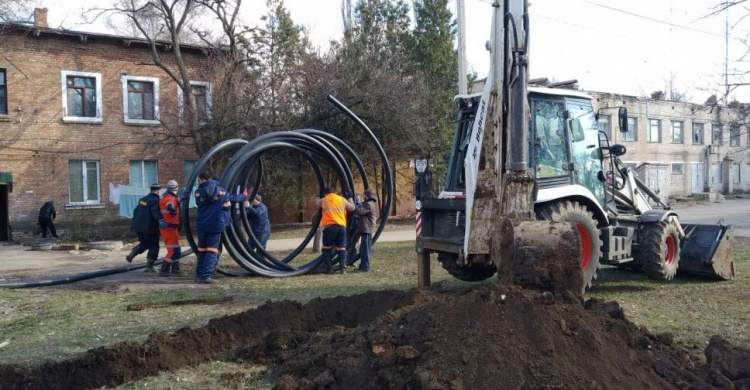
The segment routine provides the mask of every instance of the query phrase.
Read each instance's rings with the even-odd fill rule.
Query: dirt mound
[[[714,339],[707,350],[709,365],[701,364],[684,350],[673,345],[670,335],[653,335],[627,321],[616,303],[602,303],[591,300],[583,304],[572,294],[554,294],[494,285],[485,286],[459,292],[379,291],[356,296],[314,300],[304,305],[292,302],[269,303],[254,310],[213,320],[207,326],[197,329],[184,329],[172,334],[152,334],[144,344],[122,343],[91,350],[72,360],[46,363],[37,367],[0,366],[0,388],[31,389],[82,389],[117,385],[159,372],[214,359],[229,352],[237,362],[269,363],[279,389],[535,389],[540,388],[579,389],[604,389],[741,388],[748,380],[747,351],[736,349],[719,338]]]

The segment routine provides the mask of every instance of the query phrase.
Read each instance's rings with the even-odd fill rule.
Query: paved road
[[[125,264],[124,257],[128,253],[129,247],[122,250],[104,251],[32,251],[27,247],[16,245],[1,245],[0,250],[0,281],[4,274],[11,274],[24,270],[66,268],[96,269],[111,266]],[[725,224],[732,224],[734,236],[750,237],[750,199],[733,199],[720,203],[678,203],[672,204],[683,223],[715,224],[718,220],[723,219]],[[413,229],[407,230],[387,231],[382,234],[379,241],[414,241],[415,233]],[[300,243],[301,239],[273,239],[268,242],[268,250],[279,251],[292,250]],[[163,247],[161,255],[165,254]]]
[[[678,214],[680,221],[684,223],[714,224],[722,218],[724,224],[728,224],[733,226],[733,232],[734,236],[750,237],[750,199],[731,199],[721,203],[694,203],[690,204],[674,203],[672,206]]]

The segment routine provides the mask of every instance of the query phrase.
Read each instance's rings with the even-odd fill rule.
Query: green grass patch
[[[345,275],[310,274],[291,278],[219,278],[219,284],[201,288],[188,287],[163,291],[136,291],[82,290],[73,285],[44,288],[9,290],[0,288],[0,342],[9,341],[7,345],[0,348],[0,363],[37,363],[47,359],[64,359],[88,349],[121,341],[142,342],[151,332],[172,332],[183,327],[198,327],[206,324],[209,319],[246,310],[270,300],[294,300],[304,302],[314,298],[357,294],[372,290],[414,288],[417,282],[416,256],[413,242],[378,243],[373,251],[372,271],[368,273],[350,272]],[[688,346],[697,345],[701,350],[711,335],[719,333],[735,343],[750,347],[750,259],[750,239],[738,239],[734,249],[738,279],[727,282],[716,282],[682,277],[666,284],[650,280],[643,274],[610,268],[602,269],[596,285],[586,296],[606,300],[616,300],[622,305],[628,318],[636,324],[643,325],[653,332],[672,332],[678,341]],[[128,385],[127,389],[178,389],[209,388],[208,383],[218,383],[227,378],[241,378],[213,388],[241,389],[248,388],[262,388],[262,368],[218,362],[212,362],[193,368],[164,374]],[[177,306],[133,311],[125,310],[129,304],[231,296],[235,299],[226,304]],[[432,282],[450,288],[468,285],[449,276],[433,258],[432,267]],[[306,251],[297,262],[308,261],[318,255]]]

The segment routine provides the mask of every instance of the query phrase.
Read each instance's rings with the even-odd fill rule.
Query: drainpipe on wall
[[[704,189],[703,187],[704,192],[710,192],[710,165],[711,167],[710,151],[712,146],[708,145],[705,149],[704,168]]]

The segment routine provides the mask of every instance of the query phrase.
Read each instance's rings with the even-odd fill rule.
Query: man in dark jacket
[[[354,213],[359,216],[358,230],[361,237],[359,252],[361,260],[359,270],[365,272],[370,272],[370,254],[372,243],[372,238],[374,230],[375,220],[376,199],[373,193],[370,189],[365,189],[363,196],[364,201],[356,206]]]
[[[197,250],[196,278],[199,283],[211,284],[215,282],[211,277],[218,262],[218,257],[222,234],[231,221],[231,214],[232,200],[242,202],[246,198],[241,194],[230,194],[220,186],[218,181],[212,179],[214,174],[210,171],[204,171],[199,176],[199,186],[194,194],[197,206],[196,226],[198,239]]]
[[[56,229],[52,220],[56,219],[56,211],[53,200],[48,200],[40,209],[38,219],[42,232],[42,237],[45,238],[47,237],[47,230],[49,229],[51,233],[54,238],[59,238],[56,232]]]
[[[126,257],[127,262],[131,262],[138,255],[147,251],[148,264],[144,272],[155,272],[154,265],[158,257],[160,235],[159,230],[160,226],[168,226],[163,219],[159,206],[161,185],[155,183],[150,186],[150,193],[140,199],[134,211],[131,227],[137,234],[139,242]]]
[[[262,203],[262,197],[258,193],[250,206],[245,209],[251,226],[252,233],[265,250],[271,231],[271,228],[266,205]]]

